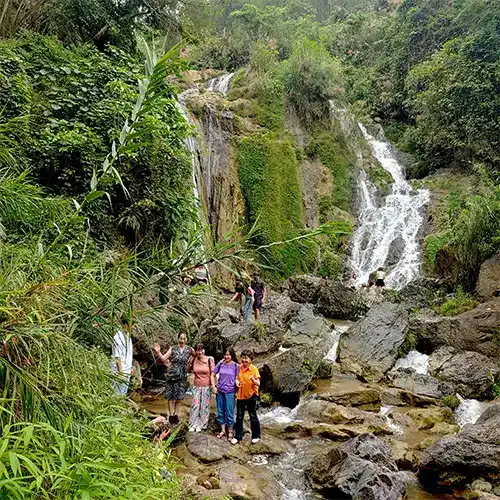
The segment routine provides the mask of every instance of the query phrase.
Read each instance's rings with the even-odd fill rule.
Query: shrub
[[[290,58],[284,62],[284,79],[285,89],[288,97],[300,115],[310,119],[327,117],[329,110],[329,100],[342,94],[344,84],[342,70],[339,61],[331,57],[327,50],[318,43],[307,39],[303,39],[295,44]]]
[[[478,302],[473,296],[464,292],[460,286],[456,292],[455,296],[448,299],[446,301],[439,309],[440,314],[444,316],[455,316],[462,313],[472,309],[477,306]]]

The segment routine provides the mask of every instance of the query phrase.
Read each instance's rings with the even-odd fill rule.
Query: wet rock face
[[[483,478],[498,484],[498,478],[500,474],[500,405],[496,404],[486,410],[475,425],[466,425],[463,430],[454,436],[447,436],[441,439],[427,449],[422,456],[419,465],[419,477],[425,488],[431,491],[446,490],[450,491],[455,488],[459,488],[471,483],[476,479]]]
[[[417,395],[424,396],[436,399],[440,399],[445,395],[451,392],[450,388],[442,384],[435,378],[428,375],[417,373],[412,368],[398,368],[400,369],[388,371],[388,378],[394,387],[412,392]]]
[[[410,330],[416,338],[418,350],[429,354],[445,344],[463,351],[474,351],[490,357],[500,357],[500,349],[498,325],[500,324],[500,297],[478,305],[478,307],[454,317],[443,317],[435,315],[425,314],[414,315],[410,321]]]
[[[462,352],[450,347],[445,346],[440,348],[431,355],[429,363],[429,369],[431,374],[453,390],[449,392],[457,392],[464,397],[471,398],[488,399],[492,397],[491,390],[500,373],[500,369],[497,363],[485,356],[476,352],[468,351]]]
[[[340,355],[340,364],[343,371],[352,373],[369,381],[378,382],[382,380],[387,372],[393,367],[398,356],[399,351],[405,340],[408,326],[408,315],[404,308],[396,304],[384,303],[379,306],[370,310],[369,314],[350,328],[341,338],[339,343]]]
[[[315,457],[310,468],[305,471],[314,489],[327,492],[330,498],[349,498],[361,500],[399,500],[405,493],[406,486],[403,476],[399,473],[389,445],[372,435],[364,435],[350,440],[340,447],[331,449]]]
[[[289,279],[289,283],[288,292],[291,299],[296,302],[314,304],[317,312],[328,318],[344,320],[356,320],[367,312],[368,307],[361,297],[354,291],[342,283],[309,276],[300,276]]]
[[[485,299],[490,298],[497,294],[500,288],[500,254],[498,254],[487,260],[481,265],[478,280],[477,279],[476,289],[479,296]]]
[[[231,446],[227,440],[221,440],[210,435],[197,433],[193,433],[188,436],[187,441],[187,448],[191,454],[202,462],[207,463],[216,462],[221,460],[228,455],[231,450]]]
[[[322,360],[333,344],[334,340],[330,326],[324,318],[315,314],[311,305],[301,305],[289,319],[288,326],[282,342],[282,349],[271,356],[264,362],[265,370],[270,376],[274,390],[281,393],[290,393],[303,392],[311,382]]]
[[[432,278],[420,277],[411,282],[402,289],[396,292],[391,300],[397,303],[404,303],[408,309],[423,308],[429,307],[443,293],[440,285],[438,281]]]

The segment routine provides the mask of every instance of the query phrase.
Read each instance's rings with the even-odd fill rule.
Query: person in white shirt
[[[385,280],[386,274],[383,268],[381,267],[380,266],[376,272],[376,280],[375,285],[377,288],[377,290],[381,290],[385,285]]]
[[[130,333],[131,326],[126,318],[123,315],[120,319],[122,327],[114,334],[112,345],[112,362],[111,364],[112,372],[115,376],[113,383],[113,387],[118,395],[126,395],[128,391],[130,378],[133,371],[133,352],[132,341]]]

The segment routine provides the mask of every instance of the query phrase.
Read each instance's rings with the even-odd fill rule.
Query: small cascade
[[[397,160],[389,143],[375,138],[369,134],[362,124],[358,124],[375,157],[383,168],[390,173],[394,181],[390,192],[379,205],[377,201],[377,189],[369,180],[365,172],[361,171],[359,178],[360,204],[359,225],[354,235],[351,265],[357,277],[356,281],[359,285],[367,282],[370,274],[386,264],[391,252],[397,251],[397,263],[387,273],[386,284],[393,289],[401,289],[420,273],[420,253],[418,234],[423,220],[422,207],[428,203],[430,196],[429,190],[420,189],[415,192],[405,178],[402,165]]]
[[[343,325],[336,325],[335,329],[332,332],[333,342],[332,346],[325,356],[325,360],[330,362],[336,364],[337,360],[338,348],[341,336],[346,331],[350,328],[350,324]]]
[[[299,405],[292,409],[287,407],[281,406],[276,406],[271,409],[263,410],[259,413],[259,418],[262,423],[275,424],[286,424],[294,422],[301,421],[297,419],[297,412],[299,407],[304,403],[299,401]]]
[[[378,414],[384,418],[390,431],[395,435],[403,435],[404,431],[402,427],[395,423],[393,419],[390,414],[390,413],[394,406],[382,406]]]
[[[421,353],[415,350],[412,350],[403,358],[398,359],[394,367],[395,371],[399,368],[410,368],[414,370],[418,374],[427,375],[429,366],[429,356]]]
[[[473,399],[465,399],[457,394],[460,404],[455,411],[455,419],[458,425],[462,428],[467,424],[475,424],[481,415],[487,408],[487,403],[481,402],[477,400]]]
[[[202,202],[200,197],[201,189],[202,169],[200,155],[199,156],[200,146],[196,138],[192,136],[185,139],[185,145],[190,154],[194,195],[196,201],[198,206],[200,220],[204,220],[202,206]],[[190,89],[178,95],[178,103],[179,109],[182,115],[188,123],[193,126],[196,126],[191,117],[187,109],[185,102],[185,97],[189,94],[190,90]]]
[[[229,91],[230,85],[231,80],[235,73],[228,73],[230,74],[223,75],[219,77],[212,79],[207,83],[207,89],[212,91],[219,92],[225,96],[226,96]]]

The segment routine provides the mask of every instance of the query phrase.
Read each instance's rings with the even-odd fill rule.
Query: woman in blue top
[[[212,384],[215,388],[214,391],[216,395],[218,421],[221,426],[221,431],[216,437],[221,438],[226,437],[226,430],[229,441],[233,438],[234,415],[235,409],[236,381],[239,371],[239,365],[233,359],[233,353],[227,350],[222,360],[214,367]],[[218,380],[215,384],[215,376],[218,375]]]

